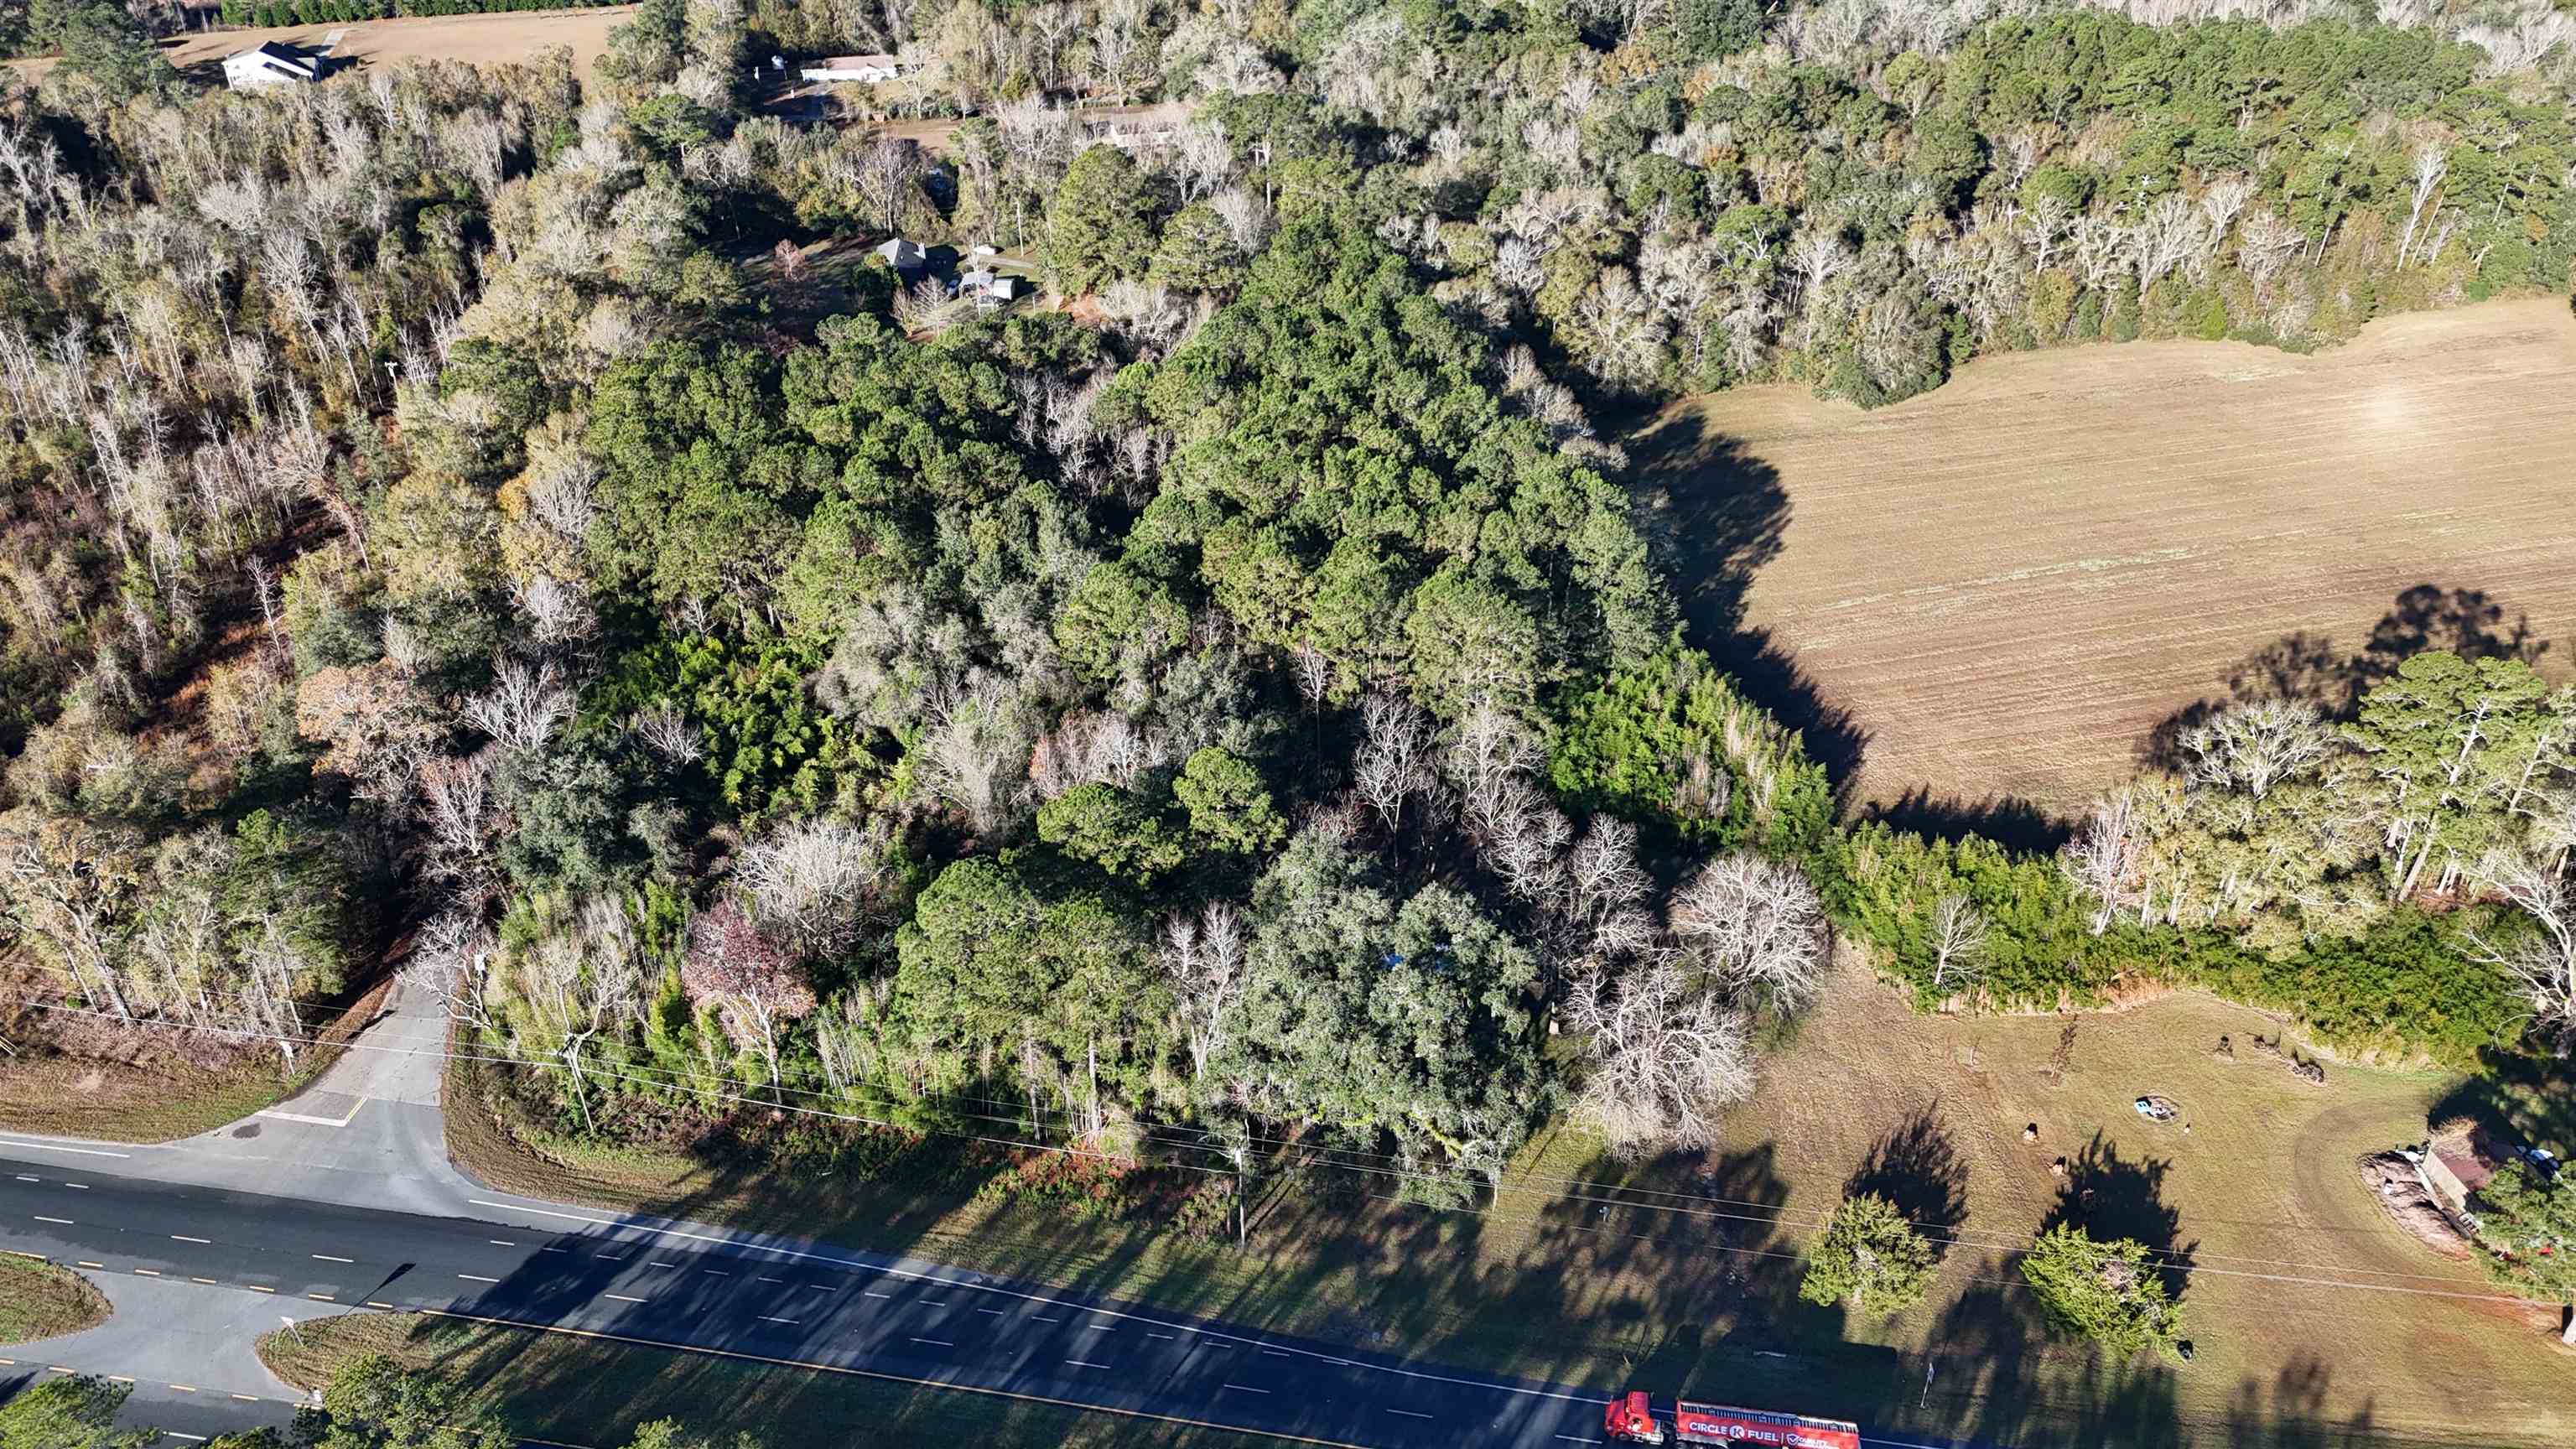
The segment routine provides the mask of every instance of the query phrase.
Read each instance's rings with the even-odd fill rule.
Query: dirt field
[[[276,41],[318,49],[328,34],[342,33],[332,57],[360,62],[340,74],[362,74],[368,68],[419,59],[448,59],[487,64],[521,61],[543,46],[567,46],[573,50],[575,73],[586,78],[595,59],[604,52],[608,31],[631,15],[632,5],[551,11],[408,18],[219,31],[176,37],[162,48],[175,67],[185,68],[213,61],[263,42]],[[55,63],[47,59],[10,63],[32,78]]]
[[[2120,777],[2155,723],[2202,697],[2224,697],[2232,664],[2298,630],[2324,634],[2345,651],[2359,650],[2400,592],[2419,585],[2483,590],[2512,617],[2524,612],[2562,671],[2576,617],[2576,514],[2567,493],[2576,441],[2576,327],[2565,300],[2541,298],[2382,320],[2344,349],[2309,358],[2232,343],[2158,342],[1980,359],[1940,391],[1873,414],[1782,386],[1718,394],[1670,410],[1632,444],[1663,504],[1674,560],[1702,628],[1756,630],[1867,743],[1853,799],[1891,801],[1914,788],[1966,803],[2011,796],[2062,812]]]

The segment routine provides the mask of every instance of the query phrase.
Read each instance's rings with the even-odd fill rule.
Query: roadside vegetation
[[[113,1310],[103,1294],[81,1274],[49,1262],[11,1254],[0,1257],[0,1344],[23,1343],[81,1331],[105,1321]]]
[[[4,893],[43,1061],[204,1049],[292,1078],[315,1059],[315,1010],[397,956],[479,1059],[448,1078],[458,1156],[499,1184],[831,1233],[1148,1294],[1239,1313],[1545,1373],[1702,1372],[1790,1340],[1854,1410],[1911,1418],[1878,1334],[1979,1333],[2020,1379],[1967,1375],[1978,1412],[2062,1408],[2001,1438],[2196,1434],[2259,1366],[2242,1342],[2208,1385],[2153,1365],[2204,1295],[2156,1166],[2055,1126],[2068,1197],[2007,1210],[1971,1254],[1859,1208],[1796,1310],[1810,1233],[1845,1201],[1939,1216],[1915,1158],[1873,1187],[1862,1148],[1790,1155],[1741,1135],[1842,1079],[1902,1070],[1843,1120],[1874,1128],[1987,1012],[2071,1080],[2077,1013],[2180,986],[2275,1011],[2335,1050],[2478,1072],[2551,1071],[2576,1022],[2574,694],[2512,659],[2423,650],[2344,700],[2264,693],[2212,713],[2053,856],[1845,821],[1831,775],[1687,629],[1591,410],[1631,396],[1785,376],[1869,405],[1923,390],[1975,350],[2196,329],[2308,346],[2377,310],[2564,283],[2570,239],[2559,70],[2425,27],[2142,25],[2099,11],[1840,34],[1811,12],[1588,15],[1322,8],[1172,16],[1108,5],[1082,50],[964,4],[901,35],[974,119],[938,175],[908,143],[755,114],[741,10],[654,2],[618,31],[586,101],[562,56],[213,98],[79,54],[0,108],[7,233],[0,381],[10,392]],[[937,277],[881,271],[822,322],[782,305],[813,239],[896,234],[1029,250],[1060,307],[945,307]],[[1198,102],[1168,133],[1095,145],[1034,98],[1077,90]],[[1643,1279],[1599,1247],[1615,1209],[1733,1276]],[[1708,1254],[1736,1205],[1777,1231],[1790,1176],[1858,1176],[1768,1248]],[[1518,1215],[1543,1239],[1525,1263],[1485,1259]],[[2325,1398],[2248,1409],[2264,1422],[2339,1412]]]
[[[931,1388],[406,1314],[357,1314],[310,1321],[292,1336],[277,1330],[259,1340],[260,1356],[280,1378],[299,1388],[345,1385],[363,1376],[377,1382],[409,1380],[412,1395],[437,1398],[454,1416],[506,1426],[520,1438],[604,1449],[758,1449],[788,1425],[807,1443],[968,1442],[1004,1449],[1105,1449],[1114,1445],[1150,1444],[1175,1449],[1250,1449],[1271,1439],[1085,1412],[954,1389]]]

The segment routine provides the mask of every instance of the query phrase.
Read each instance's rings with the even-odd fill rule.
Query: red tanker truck
[[[1606,1434],[1612,1441],[1658,1445],[1669,1443],[1709,1446],[1776,1446],[1780,1449],[1861,1449],[1859,1429],[1854,1423],[1759,1410],[1680,1401],[1675,1408],[1670,1436],[1653,1414],[1647,1393],[1634,1390],[1608,1405],[1605,1417]]]

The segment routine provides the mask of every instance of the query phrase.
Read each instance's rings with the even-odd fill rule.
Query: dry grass
[[[228,30],[183,35],[163,43],[162,52],[180,69],[219,62],[223,57],[268,41],[318,49],[328,34],[343,33],[332,56],[359,63],[341,74],[364,75],[368,70],[424,59],[458,60],[476,64],[524,62],[541,47],[562,46],[572,49],[575,75],[587,80],[593,62],[605,51],[608,32],[632,14],[632,5],[561,10],[402,18]],[[56,63],[49,58],[10,62],[31,80]]]
[[[1761,1096],[1732,1117],[1719,1153],[1622,1169],[1581,1134],[1558,1128],[1530,1147],[1488,1212],[1436,1212],[1274,1179],[1246,1251],[1197,1246],[1133,1226],[1079,1221],[1038,1205],[1004,1206],[706,1154],[590,1153],[557,1143],[553,1161],[515,1149],[487,1113],[452,1098],[450,1145],[461,1163],[504,1189],[724,1219],[1138,1298],[1284,1332],[1401,1346],[1414,1356],[1608,1388],[1627,1382],[1845,1414],[1881,1425],[2030,1446],[2567,1442],[2576,1426],[2544,1315],[2484,1300],[2495,1291],[2471,1269],[2434,1256],[2379,1211],[2352,1166],[2361,1153],[2421,1137],[2428,1111],[2456,1108],[2463,1084],[2445,1077],[2334,1067],[2318,1089],[2243,1048],[2275,1025],[2260,1014],[2188,994],[2083,1019],[2060,1069],[2061,1018],[1924,1019],[1866,980],[1846,975],[1796,1037],[1769,1057]],[[2188,1368],[2111,1364],[2041,1332],[2006,1246],[2025,1240],[2058,1206],[2057,1155],[2078,1160],[2097,1231],[2145,1235],[2197,1263],[2184,1282],[2199,1357]],[[1928,1217],[1949,1218],[1925,1182],[1951,1181],[1963,1214],[1934,1299],[1891,1323],[1857,1323],[1795,1299],[1802,1243],[1884,1136],[1913,1124],[1884,1183]],[[2192,1129],[2143,1123],[2128,1103],[2149,1090],[2179,1102]],[[1565,1181],[1619,1179],[1638,1191],[1622,1205]],[[2473,1428],[2454,1418],[2468,1385],[2480,1409]],[[2241,1047],[2232,1065],[2210,1055],[2222,1032]],[[1923,1401],[1925,1353],[1937,1355],[1932,1393]]]
[[[279,1077],[273,1055],[258,1052],[220,1069],[205,1069],[171,1052],[144,1050],[133,1061],[109,1061],[28,1051],[0,1060],[0,1130],[124,1143],[154,1143],[180,1140],[243,1118],[274,1104],[311,1082],[341,1056],[341,1044],[371,1020],[392,987],[389,979],[370,988],[318,1034],[323,1044],[306,1053],[294,1077]]]
[[[12,1255],[0,1256],[0,1344],[14,1344],[57,1337],[93,1327],[109,1318],[112,1308],[103,1294],[82,1275],[49,1262]]]
[[[1239,1449],[1275,1442],[1264,1436],[1181,1428],[976,1394],[594,1341],[412,1314],[358,1314],[311,1321],[292,1335],[277,1330],[259,1340],[258,1351],[273,1373],[299,1388],[323,1384],[338,1365],[363,1354],[382,1353],[410,1366],[450,1373],[470,1386],[473,1404],[498,1410],[518,1434],[562,1445],[624,1445],[638,1423],[678,1418],[714,1443],[744,1431],[772,1445],[972,1443],[997,1449],[1099,1449],[1144,1443],[1172,1449]]]
[[[1704,605],[1769,636],[1869,738],[1856,799],[1890,801],[1921,786],[1940,798],[2018,797],[2061,811],[2119,778],[2152,725],[2195,700],[2223,695],[2231,665],[2294,630],[2319,631],[2354,651],[2401,591],[2422,584],[2483,590],[2554,639],[2576,626],[2576,510],[2567,507],[2565,459],[2576,450],[2576,323],[2556,297],[2385,319],[2336,352],[2306,358],[2236,343],[2167,342],[2079,348],[1978,360],[1938,392],[1871,414],[1785,386],[1733,391],[1678,406],[1636,444],[1642,458],[1662,457],[1675,518],[1713,520],[1709,537],[1682,536],[1675,570],[1734,573],[1700,581]]]

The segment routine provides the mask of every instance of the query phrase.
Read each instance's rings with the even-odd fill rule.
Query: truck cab
[[[1605,1430],[1609,1439],[1615,1442],[1660,1445],[1666,1442],[1665,1431],[1652,1415],[1647,1393],[1641,1391],[1633,1391],[1609,1403],[1605,1415]]]

